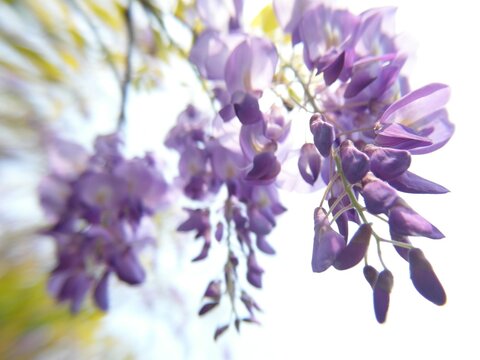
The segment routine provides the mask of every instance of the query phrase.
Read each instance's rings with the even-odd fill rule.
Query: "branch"
[[[125,71],[122,83],[121,84],[121,95],[120,112],[117,125],[117,130],[120,130],[125,124],[126,120],[126,116],[125,114],[129,88],[132,74],[131,68],[132,56],[133,48],[135,40],[133,24],[132,15],[132,0],[129,0],[126,8],[125,9],[124,17],[125,17],[127,32],[127,44],[125,64]]]

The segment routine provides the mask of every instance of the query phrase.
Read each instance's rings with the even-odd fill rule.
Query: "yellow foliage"
[[[253,27],[260,28],[267,35],[271,37],[276,29],[278,29],[279,25],[274,12],[272,4],[267,4],[269,5],[265,6],[253,20],[251,25]]]

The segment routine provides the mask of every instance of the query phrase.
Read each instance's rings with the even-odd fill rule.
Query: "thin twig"
[[[132,0],[129,0],[126,8],[124,13],[127,31],[127,44],[125,64],[125,71],[123,79],[121,86],[121,95],[120,112],[117,125],[117,130],[119,130],[125,125],[126,119],[126,107],[129,87],[131,82],[132,72],[132,56],[135,38],[132,15]]]

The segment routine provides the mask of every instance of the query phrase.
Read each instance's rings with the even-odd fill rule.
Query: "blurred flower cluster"
[[[39,190],[41,205],[53,223],[44,233],[54,237],[56,248],[57,264],[51,275],[48,286],[51,293],[60,301],[69,302],[71,311],[77,313],[88,291],[93,288],[93,295],[96,305],[103,310],[108,310],[108,278],[114,273],[120,280],[131,285],[141,284],[145,279],[145,271],[138,257],[139,250],[154,242],[154,233],[149,218],[165,201],[165,197],[168,187],[162,175],[156,167],[154,158],[149,154],[142,158],[125,159],[120,152],[121,141],[117,134],[98,137],[95,141],[95,153],[90,156],[82,146],[64,140],[54,139],[50,145],[50,174],[41,181]]]

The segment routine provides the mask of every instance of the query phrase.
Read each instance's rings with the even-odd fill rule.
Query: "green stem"
[[[362,206],[358,201],[355,196],[347,180],[344,175],[342,170],[341,161],[338,155],[333,154],[337,168],[337,170],[340,175],[343,185],[353,207],[357,212],[362,220],[364,224],[369,224],[369,223],[364,213],[364,210]],[[380,262],[384,269],[388,269],[387,268],[383,260],[380,245],[382,239],[372,228],[372,234],[376,240],[377,246],[377,251],[379,258]]]

